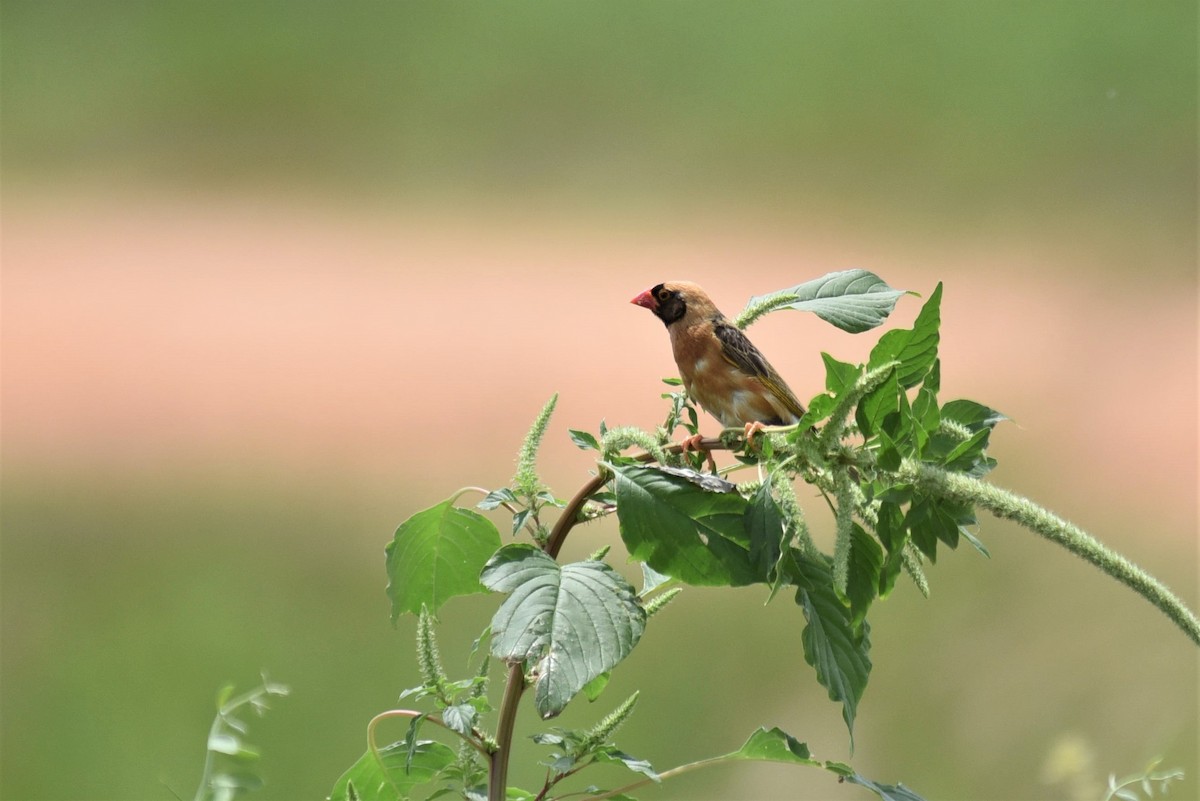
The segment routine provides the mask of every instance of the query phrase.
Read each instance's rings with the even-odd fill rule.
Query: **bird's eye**
[[[669,291],[664,288],[659,290],[657,297],[660,302],[664,302],[668,300],[671,295],[670,291]]]

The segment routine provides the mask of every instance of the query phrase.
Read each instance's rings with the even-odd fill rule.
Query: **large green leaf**
[[[488,559],[501,545],[500,536],[495,526],[486,518],[474,511],[453,506],[452,499],[415,514],[401,524],[386,549],[386,567],[389,579],[387,593],[392,602],[392,620],[404,612],[418,613],[423,604],[433,613],[451,597],[485,592],[478,575]]]
[[[535,705],[544,719],[558,714],[586,684],[612,668],[629,654],[644,632],[646,614],[636,598],[636,591],[606,563],[590,560],[561,566],[538,548],[525,544],[513,544],[500,549],[488,562],[480,578],[489,589],[510,594],[493,617],[491,652],[509,662],[527,662],[529,672],[535,676]]]
[[[610,465],[615,475],[615,488],[621,535],[631,556],[648,564],[655,570],[689,584],[707,586],[741,586],[763,580],[764,576],[751,559],[744,520],[747,502],[735,492],[710,492],[685,479],[650,467]]]
[[[744,327],[761,315],[779,309],[786,308],[812,312],[825,321],[849,333],[860,333],[880,325],[893,310],[898,299],[907,292],[892,288],[871,272],[859,268],[829,274],[785,290],[751,298],[746,308],[734,322],[740,327]]]
[[[408,797],[413,788],[433,780],[439,772],[455,761],[455,752],[444,744],[434,741],[419,741],[411,753],[407,742],[400,741],[379,749],[379,759],[369,750],[337,780],[328,801],[399,801]]]
[[[805,660],[816,669],[818,681],[827,689],[830,699],[841,703],[853,747],[853,727],[857,705],[866,686],[871,668],[869,653],[869,625],[864,619],[858,632],[852,624],[850,612],[838,598],[832,586],[832,577],[829,565],[798,555],[793,561],[797,574],[794,579],[797,586],[796,602],[801,608],[807,621],[802,637]]]

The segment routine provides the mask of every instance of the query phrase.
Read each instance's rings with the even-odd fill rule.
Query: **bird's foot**
[[[747,444],[751,442],[754,435],[763,431],[767,428],[761,421],[754,421],[745,424],[744,437]]]
[[[704,450],[709,472],[713,474],[717,474],[717,470],[714,458],[711,450],[706,450],[701,447],[701,443],[704,438],[702,434],[696,434],[680,442],[681,452],[686,455],[691,452],[700,452]]]

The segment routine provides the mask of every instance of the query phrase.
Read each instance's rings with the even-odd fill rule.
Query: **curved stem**
[[[678,766],[658,774],[658,782],[700,768],[731,760],[729,755],[722,755]],[[650,778],[646,778],[631,783],[616,789],[588,797],[584,801],[599,801],[619,795],[649,784],[656,781]]]
[[[422,717],[426,720],[447,730],[458,736],[478,751],[485,757],[491,756],[486,747],[476,739],[465,735],[447,725],[441,718],[414,710],[399,709],[382,712],[372,718],[367,727],[368,748],[375,757],[379,759],[378,747],[375,742],[374,731],[380,721],[394,717],[404,717],[412,719]]]
[[[489,756],[489,782],[488,797],[489,801],[504,801],[507,793],[507,773],[516,715],[520,700],[525,688],[525,683],[522,663],[509,665],[509,671],[500,708],[496,736],[497,750]]]
[[[1138,593],[1166,615],[1196,643],[1200,646],[1200,620],[1164,585],[1124,557],[1108,548],[1084,531],[1025,498],[969,476],[949,472],[928,464],[905,460],[897,473],[899,479],[952,500],[981,506],[997,517],[1014,521],[1070,551]]]

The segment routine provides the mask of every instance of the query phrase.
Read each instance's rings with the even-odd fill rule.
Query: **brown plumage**
[[[728,428],[746,426],[747,434],[765,425],[788,425],[797,423],[804,412],[804,407],[772,366],[741,330],[728,321],[699,286],[689,282],[671,282],[658,285],[638,295],[630,302],[649,309],[666,325],[681,378],[690,397]]]

